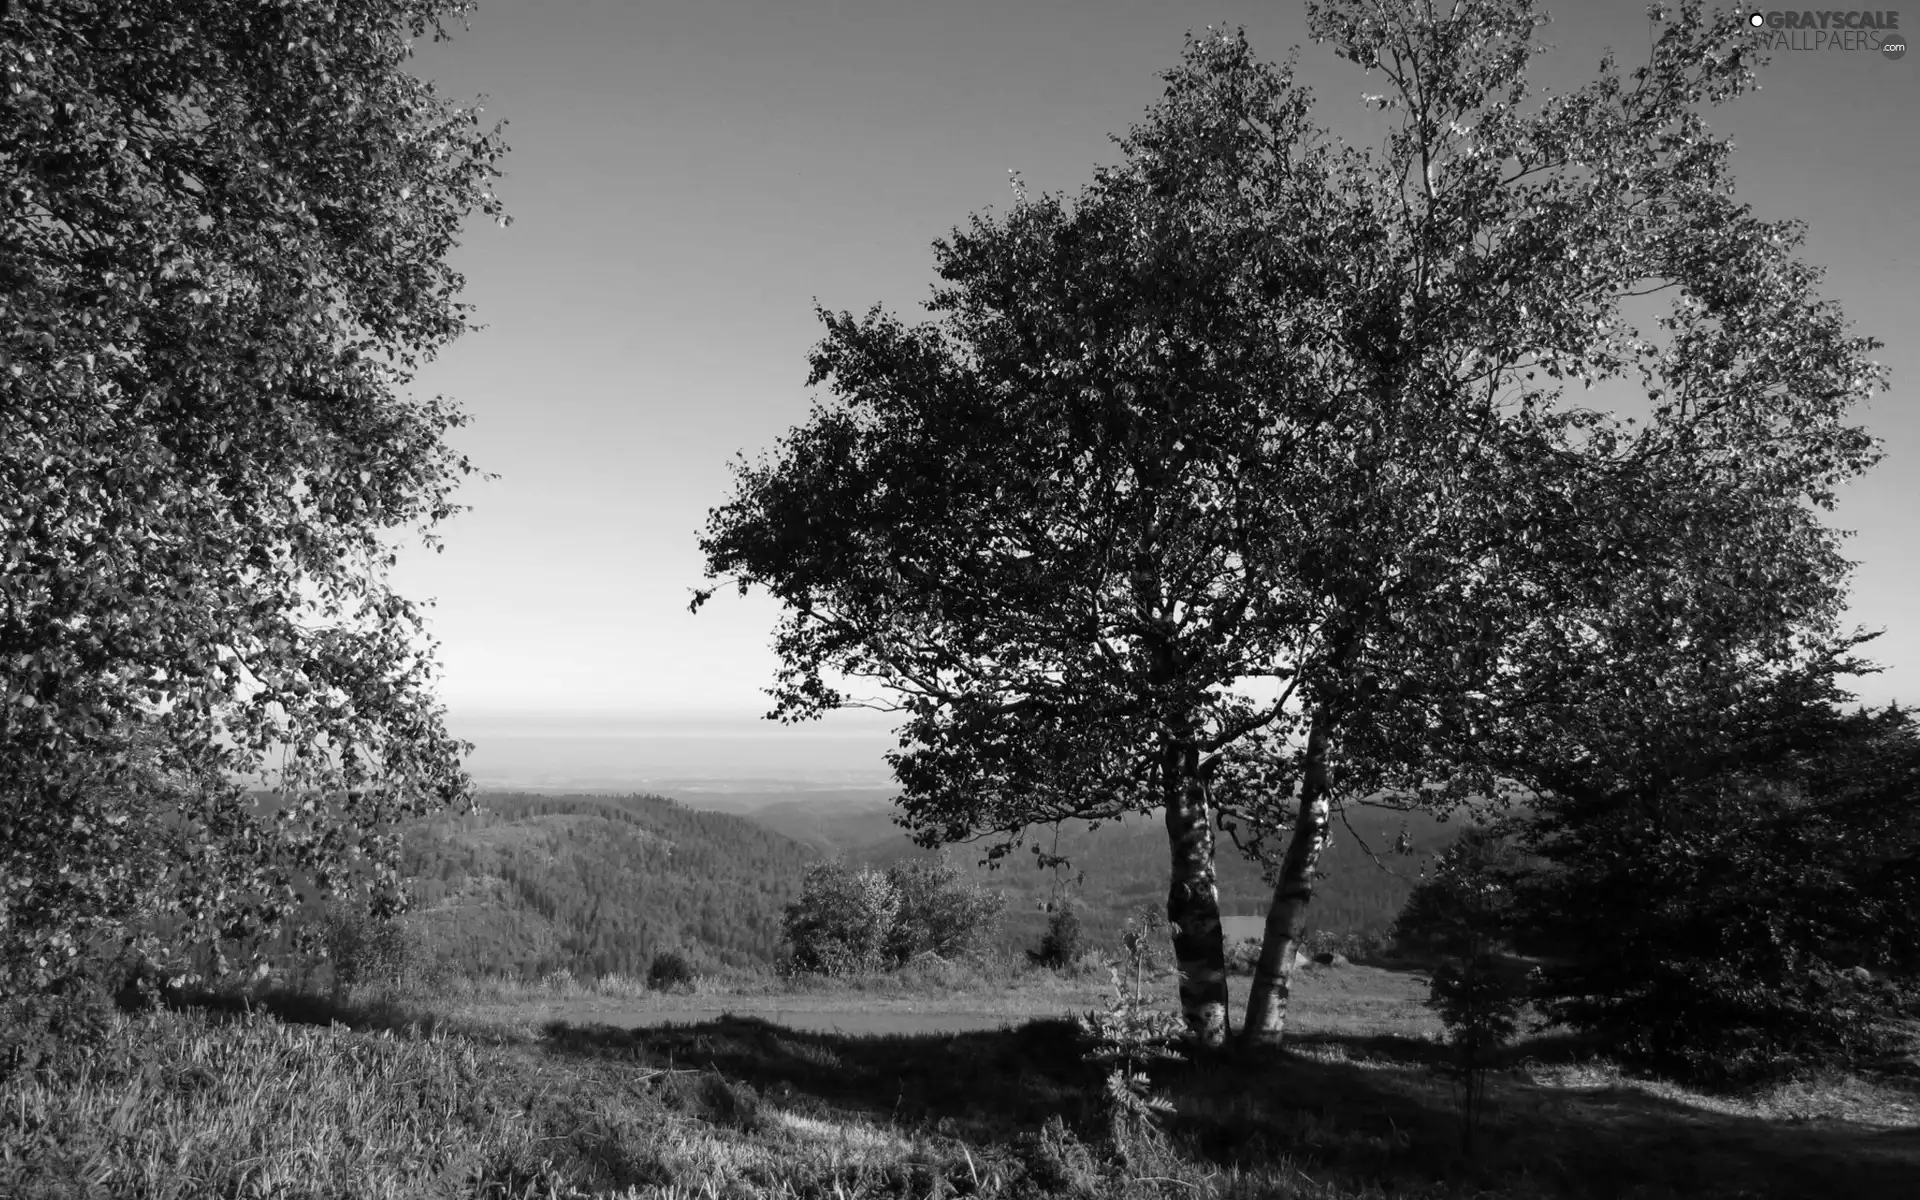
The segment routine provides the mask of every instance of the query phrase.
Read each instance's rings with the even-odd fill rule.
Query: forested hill
[[[417,904],[408,921],[451,968],[466,974],[538,975],[562,966],[579,973],[643,975],[656,952],[678,948],[700,964],[766,968],[777,960],[784,906],[797,897],[807,867],[837,851],[853,862],[882,866],[921,853],[892,822],[887,806],[829,806],[815,826],[787,803],[747,816],[694,809],[660,796],[489,794],[480,795],[477,816],[429,820],[406,831],[404,865]],[[1417,853],[1400,857],[1387,852],[1402,827],[1403,817],[1362,808],[1350,816],[1358,836],[1338,821],[1311,912],[1312,928],[1334,933],[1383,931],[1392,921],[1423,864],[1449,840],[1454,828],[1419,816],[1406,822]],[[1089,830],[1073,822],[1061,830],[1058,851],[1071,857],[1072,896],[1093,938],[1109,941],[1130,909],[1164,904],[1168,867],[1166,835],[1160,822],[1144,817]],[[1044,904],[1060,881],[1023,849],[994,871],[978,869],[981,847],[962,844],[951,855],[1009,900],[999,946],[1015,951],[1036,945],[1045,924]],[[1223,912],[1250,917],[1264,913],[1271,892],[1258,867],[1222,837],[1218,858]],[[1052,850],[1052,830],[1034,833]]]
[[[1091,933],[1110,939],[1129,910],[1165,904],[1170,855],[1164,824],[1152,817],[1137,817],[1091,830],[1081,821],[1062,825],[1056,852],[1071,859],[1071,866],[1058,873],[1038,869],[1030,848],[1022,848],[979,877],[1008,895],[1006,944],[1035,945],[1046,922],[1044,905],[1063,878]],[[1309,919],[1311,928],[1335,934],[1386,932],[1422,870],[1451,840],[1459,827],[1424,816],[1357,807],[1335,821],[1331,843],[1324,852]],[[1224,834],[1219,834],[1216,857],[1222,912],[1230,916],[1264,916],[1273,892],[1259,864],[1244,856]],[[850,859],[883,865],[920,852],[900,830],[885,831],[886,811],[872,814],[874,841],[846,853]],[[962,844],[951,851],[957,864],[974,865],[983,857],[982,847]],[[1027,843],[1055,853],[1052,828],[1032,832]],[[841,838],[855,833],[851,817],[842,813],[831,828]],[[1413,852],[1402,856],[1391,851],[1403,827],[1407,831]]]
[[[806,868],[821,852],[739,816],[694,810],[657,796],[538,795],[490,793],[479,796],[480,814],[464,818],[439,818],[411,828],[405,838],[405,867],[417,902],[412,921],[454,968],[471,973],[537,974],[560,966],[593,973],[643,974],[657,950],[679,948],[701,962],[742,966],[771,964],[778,947],[782,908],[796,896]]]

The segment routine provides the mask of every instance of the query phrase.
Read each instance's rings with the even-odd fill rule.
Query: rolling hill
[[[406,921],[438,961],[460,974],[535,976],[563,966],[578,973],[643,975],[656,952],[673,948],[708,966],[768,969],[778,960],[783,907],[798,896],[806,868],[831,856],[880,867],[927,852],[914,846],[868,793],[798,798],[779,792],[745,813],[705,811],[659,796],[483,794],[478,815],[430,819],[405,830],[403,864],[416,905]],[[1168,850],[1160,822],[1143,816],[1091,830],[1081,822],[1062,826],[1058,848],[1073,864],[1061,872],[1041,871],[1025,849],[988,870],[980,846],[953,846],[952,859],[1008,898],[998,946],[1013,952],[1036,945],[1045,924],[1047,899],[1064,888],[1095,941],[1111,940],[1129,911],[1164,903]],[[1351,816],[1355,833],[1338,824],[1313,905],[1313,928],[1333,933],[1382,931],[1392,922],[1425,861],[1442,848],[1453,830],[1426,817],[1405,820],[1417,852],[1405,857],[1385,853],[1404,822],[1400,815],[1361,809]],[[1249,918],[1263,914],[1271,891],[1260,870],[1223,838],[1218,859],[1223,913]],[[1050,827],[1029,838],[1054,846]],[[1378,864],[1360,844],[1362,838],[1382,859]]]
[[[1056,852],[1069,858],[1072,865],[1058,872],[1038,870],[1032,846],[1056,853],[1052,828],[1032,831],[1026,846],[991,869],[979,865],[985,844],[952,846],[954,861],[974,868],[977,878],[1008,896],[1002,943],[1010,949],[1036,945],[1047,921],[1045,903],[1061,887],[1080,909],[1089,933],[1099,939],[1113,939],[1129,911],[1164,904],[1170,860],[1165,830],[1157,816],[1141,816],[1091,829],[1083,822],[1066,822],[1061,829]],[[1384,932],[1393,921],[1423,867],[1449,843],[1456,827],[1430,818],[1359,808],[1336,824],[1332,842],[1324,854],[1311,912],[1312,928],[1338,934]],[[840,812],[818,823],[823,835],[837,839],[847,860],[882,866],[924,852],[891,822],[891,809],[870,808],[864,813]],[[1241,854],[1224,833],[1219,835],[1216,856],[1222,911],[1227,916],[1264,916],[1273,890],[1261,865]],[[1389,852],[1404,824],[1414,851],[1404,857]],[[791,815],[778,811],[773,820],[791,828]]]
[[[805,869],[820,852],[736,815],[693,810],[656,796],[492,794],[481,795],[479,815],[428,821],[406,831],[404,868],[417,904],[409,919],[449,967],[472,974],[538,974],[561,966],[586,973],[644,974],[655,952],[680,949],[699,962],[743,967],[771,964],[778,947],[782,907],[797,896]]]

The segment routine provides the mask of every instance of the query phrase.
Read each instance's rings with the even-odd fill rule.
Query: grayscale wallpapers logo
[[[1747,19],[1752,28],[1762,31],[1761,40],[1767,49],[1865,51],[1879,51],[1885,58],[1897,60],[1905,56],[1907,43],[1899,28],[1899,12],[1895,10],[1770,10],[1750,14]]]

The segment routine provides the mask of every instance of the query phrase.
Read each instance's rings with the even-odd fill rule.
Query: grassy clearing
[[[788,978],[743,972],[704,976],[690,989],[653,991],[642,981],[616,975],[588,979],[559,974],[536,981],[496,980],[457,980],[435,992],[431,1002],[436,1009],[461,1020],[640,1020],[653,1013],[676,1014],[697,1010],[766,1013],[797,1010],[818,1012],[949,1013],[1018,1017],[1053,1016],[1098,1005],[1107,993],[1106,973],[1092,970],[1068,976],[999,959],[981,963],[941,962],[916,965],[885,974],[850,977],[799,976]]]
[[[1117,1154],[1103,1140],[1096,1072],[1081,1060],[1074,1027],[1060,1015],[997,1031],[883,1037],[804,1032],[749,1015],[658,1027],[538,1020],[533,1010],[478,1022],[394,1000],[330,1013],[318,1001],[277,998],[280,1014],[168,1011],[117,1017],[107,1042],[63,1073],[0,1083],[0,1196],[575,1197],[1275,1196],[1280,1197],[1908,1197],[1920,1172],[1920,1086],[1913,1077],[1830,1076],[1738,1096],[1709,1096],[1625,1075],[1562,1039],[1524,1043],[1492,1085],[1491,1117],[1475,1161],[1460,1158],[1448,1086],[1430,1072],[1443,1047],[1408,1011],[1421,992],[1413,976],[1358,967],[1309,973],[1297,993],[1296,1039],[1285,1051],[1166,1066],[1154,1078],[1177,1107],[1164,1139]],[[863,989],[850,984],[806,994],[816,1001],[855,1005]]]

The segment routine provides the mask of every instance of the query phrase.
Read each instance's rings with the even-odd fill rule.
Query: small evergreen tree
[[[1469,829],[1439,860],[1432,875],[1413,892],[1395,930],[1396,940],[1433,958],[1428,1001],[1447,1029],[1452,1056],[1439,1067],[1452,1084],[1458,1113],[1462,1152],[1471,1157],[1483,1118],[1487,1078],[1496,1051],[1513,1037],[1526,996],[1526,975],[1509,954],[1516,919],[1512,878],[1519,858],[1507,836],[1500,829]]]
[[[1893,709],[1846,714],[1820,708],[1768,723],[1725,759],[1658,787],[1550,801],[1524,829],[1528,846],[1546,865],[1518,893],[1527,916],[1553,951],[1538,992],[1542,1009],[1555,1020],[1600,1036],[1626,1057],[1698,1082],[1749,1080],[1822,1063],[1842,1064],[1896,1048],[1889,1021],[1909,1001],[1920,967],[1920,733],[1909,714]]]
[[[1058,971],[1072,967],[1086,953],[1086,941],[1082,923],[1077,910],[1070,900],[1062,897],[1050,903],[1050,913],[1047,927],[1038,948],[1027,951],[1029,959],[1033,964]]]
[[[691,963],[684,954],[676,950],[667,950],[653,956],[648,972],[647,980],[649,988],[658,991],[669,991],[678,988],[692,989],[696,980],[696,973]]]

